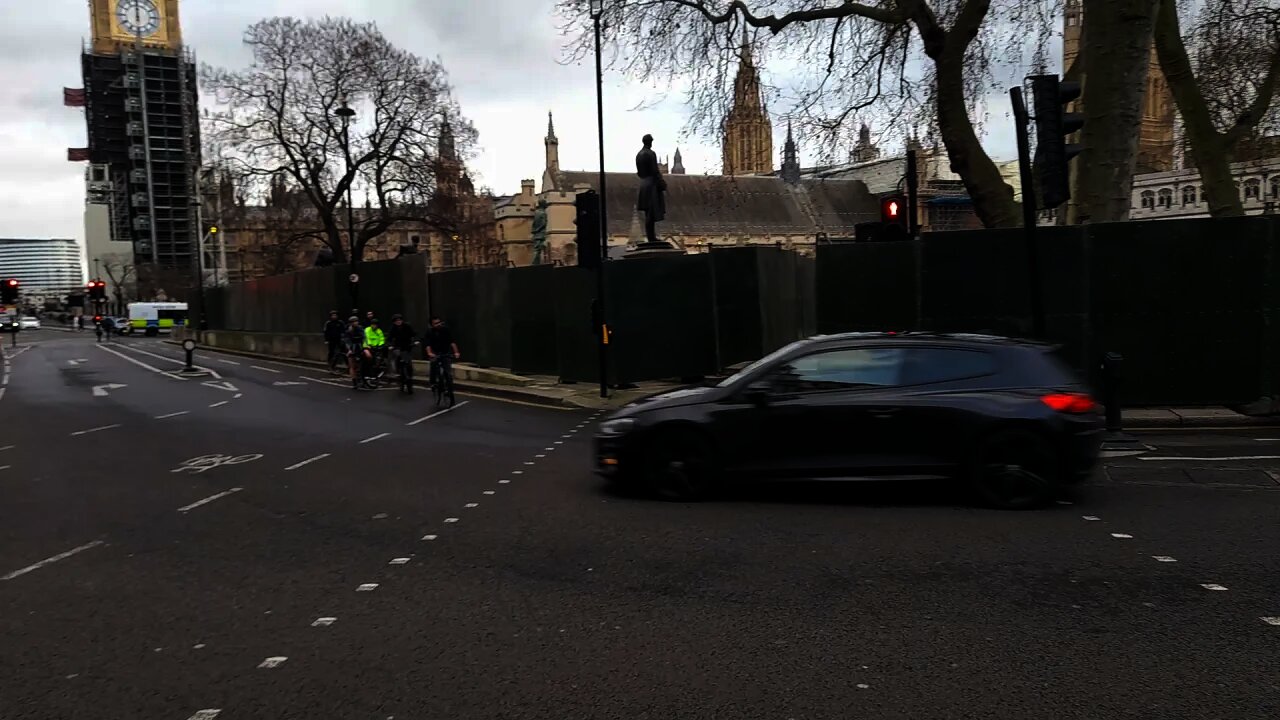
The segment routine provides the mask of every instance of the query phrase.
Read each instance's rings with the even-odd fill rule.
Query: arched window
[[[1141,207],[1144,209],[1153,209],[1155,206],[1155,195],[1153,191],[1148,190],[1141,193]]]
[[[1260,180],[1256,178],[1248,178],[1244,184],[1244,196],[1245,200],[1255,200],[1260,198],[1261,190]]]
[[[1182,202],[1183,206],[1196,204],[1197,200],[1197,194],[1196,187],[1192,186],[1186,186],[1182,188]]]
[[[1269,190],[1268,197],[1274,200],[1280,199],[1280,176],[1276,176],[1271,178],[1269,185]]]
[[[1160,208],[1168,208],[1172,207],[1173,201],[1173,191],[1169,188],[1161,188],[1158,192],[1158,204]]]

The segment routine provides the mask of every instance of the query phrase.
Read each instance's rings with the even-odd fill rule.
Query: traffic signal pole
[[[1029,119],[1021,87],[1014,87],[1009,90],[1014,115],[1020,174],[1024,231],[1024,241],[1026,249],[1028,280],[1033,338],[1044,338],[1045,326],[1039,256],[1036,233],[1037,225],[1036,191],[1032,173],[1028,129]]]

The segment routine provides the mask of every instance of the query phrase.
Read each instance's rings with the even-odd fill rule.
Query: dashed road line
[[[428,534],[421,539],[424,541],[433,541],[437,539],[439,535],[433,534]]]
[[[366,444],[380,439],[388,436],[392,433],[386,432],[361,440],[359,444]]]
[[[0,581],[7,581],[21,576],[75,555],[84,551],[105,544],[100,540],[85,544],[12,572],[6,575],[0,577]]]
[[[251,365],[250,368],[276,374],[281,374],[282,371],[271,368],[266,367],[257,365]]]
[[[1152,556],[1156,561],[1164,563],[1173,563],[1178,561],[1170,556]]]
[[[210,404],[208,407],[213,408],[222,406],[227,404],[231,401],[224,400]]]
[[[186,512],[195,508],[212,502],[240,491],[244,488],[236,487],[224,492],[218,493],[200,500],[196,502],[186,506],[178,508],[178,512]]]
[[[121,424],[110,424],[112,425],[107,425],[70,433],[71,436],[81,436],[105,430],[121,427]]]
[[[1227,591],[1228,588],[1219,584],[1215,583],[1202,583],[1201,587],[1207,590],[1214,591]]]
[[[1086,515],[1087,516],[1082,516],[1082,519],[1088,521],[1099,521],[1100,519],[1099,517]]]
[[[369,592],[374,590],[378,587],[378,583],[365,583],[358,586],[356,590],[358,592]]]
[[[496,491],[490,490],[486,490],[482,492],[485,495],[494,495]]]
[[[1131,539],[1134,537],[1130,534],[1120,533],[1111,533],[1111,537],[1119,539]]]
[[[329,457],[331,453],[324,453],[305,460],[285,468],[286,471],[290,471],[295,470],[322,459]]]
[[[472,508],[478,507],[478,503],[467,503],[464,507],[469,509]]]
[[[223,359],[219,359],[215,358],[217,362],[218,362],[230,365],[237,366],[241,365],[241,363],[235,361]]]
[[[1280,459],[1280,455],[1256,455],[1253,456],[1200,457],[1176,456],[1162,456],[1158,457],[1144,456],[1139,458],[1139,460],[1146,461],[1195,461],[1199,462],[1214,461],[1239,461],[1262,460],[1271,460]]]
[[[407,564],[411,559],[407,557],[400,557],[398,558],[394,558],[387,564],[392,565],[403,565]]]
[[[1280,617],[1261,617],[1260,620],[1269,625],[1276,626],[1280,626]]]
[[[264,659],[257,667],[260,669],[270,669],[275,668],[284,663],[288,658],[284,656],[275,656]]]
[[[0,451],[5,451],[10,450],[17,446],[13,445],[5,445],[7,446],[0,447]]]
[[[446,523],[457,523],[460,519],[456,517],[448,517],[450,518],[445,518],[443,522]]]
[[[408,426],[415,426],[426,421],[453,411],[467,404],[470,401],[463,401],[443,410],[438,411],[405,424]]]
[[[186,720],[214,720],[221,713],[221,709],[203,709],[198,711]]]
[[[189,414],[190,411],[179,411],[177,412],[155,416],[154,419],[167,419],[184,415]]]
[[[332,625],[336,621],[336,617],[320,617],[311,623],[311,627],[323,627]]]

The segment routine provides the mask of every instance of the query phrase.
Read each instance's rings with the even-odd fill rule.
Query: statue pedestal
[[[666,241],[657,241],[655,242],[647,242],[641,243],[625,252],[622,259],[639,258],[681,254],[685,254],[683,250]]]

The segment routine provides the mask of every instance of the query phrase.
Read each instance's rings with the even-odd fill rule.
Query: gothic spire
[[[550,143],[557,143],[558,141],[555,134],[553,121],[552,112],[548,110],[548,129],[546,141]]]
[[[685,168],[682,161],[682,156],[678,147],[676,147],[671,168],[671,174],[685,174]]]
[[[789,119],[788,124],[781,171],[781,175],[784,181],[789,184],[796,184],[800,178],[800,168],[797,149],[792,132],[792,125]]]

